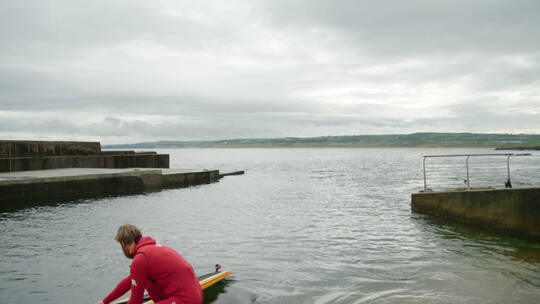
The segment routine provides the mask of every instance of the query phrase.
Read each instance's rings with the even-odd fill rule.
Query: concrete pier
[[[215,182],[224,176],[217,170],[191,170],[169,169],[169,155],[154,152],[116,151],[102,151],[100,142],[36,141],[12,141],[0,140],[0,212],[17,210],[28,207],[52,204],[76,200],[114,195],[133,194],[169,188],[178,188]],[[231,175],[243,174],[243,171],[224,174]]]
[[[515,188],[510,189],[468,190],[462,191],[432,192],[416,193],[412,194],[411,203],[412,211],[448,219],[459,222],[506,233],[540,240],[540,188]]]
[[[101,197],[113,195],[134,194],[158,190],[166,188],[175,188],[216,182],[220,177],[219,170],[204,171],[171,169],[147,168],[113,169],[97,168],[71,168],[62,169],[0,173],[0,212],[11,211],[34,206],[53,204],[80,199]]]

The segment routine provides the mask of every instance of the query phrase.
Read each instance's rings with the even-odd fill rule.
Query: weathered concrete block
[[[168,173],[163,175],[162,179],[162,184],[164,188],[169,188],[186,187],[194,185],[206,184],[215,182],[219,180],[219,170],[212,170],[210,171],[195,172],[177,173]]]
[[[37,206],[49,204],[49,185],[45,183],[22,183],[18,184],[0,185],[0,211],[12,211],[25,208],[31,206]]]
[[[28,141],[6,140],[0,140],[0,158],[15,157],[55,156],[74,155],[84,155],[99,154],[101,151],[101,147],[99,142],[80,142],[58,141]]]
[[[169,155],[157,154],[121,154],[119,155],[89,155],[67,156],[51,156],[29,157],[13,159],[0,159],[0,172],[11,172],[35,170],[42,170],[68,168],[169,168]]]
[[[79,180],[72,180],[53,182],[49,182],[49,203],[69,201],[79,199],[94,198],[112,195],[131,194],[140,193],[145,190],[145,186],[141,177],[135,176],[120,176],[116,177],[111,177],[95,179]]]
[[[16,180],[12,181],[5,181],[0,184],[0,211],[12,211],[28,207],[52,204],[80,199],[104,197],[105,196],[141,193],[145,191],[160,187],[161,172],[156,170],[139,174],[138,172],[123,174],[104,174],[56,178],[40,178],[20,181]]]
[[[211,183],[218,181],[221,177],[219,170],[211,170],[213,171],[208,171],[208,182]]]
[[[464,191],[438,192],[416,193],[411,196],[411,208],[415,212],[431,215],[481,227],[505,231],[511,233],[540,239],[540,188],[518,188],[514,189],[507,189]]]
[[[13,170],[10,170],[11,166],[10,161],[11,160],[7,159],[0,158],[0,172],[9,172]]]
[[[116,168],[169,168],[169,155],[165,154],[157,155],[159,154],[134,154],[132,155],[128,155],[116,156],[115,161],[119,163],[116,164]]]
[[[141,179],[145,189],[152,190],[159,189],[161,188],[163,183],[162,178],[163,174],[141,174]]]

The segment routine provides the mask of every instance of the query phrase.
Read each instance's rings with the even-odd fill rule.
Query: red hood
[[[137,253],[141,247],[143,247],[149,245],[156,245],[156,241],[151,237],[147,236],[148,237],[142,237],[137,244],[135,249],[135,253]]]

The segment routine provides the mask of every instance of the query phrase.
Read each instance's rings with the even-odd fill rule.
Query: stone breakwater
[[[5,173],[0,173],[0,211],[12,211],[35,206],[47,205],[70,201],[116,195],[138,194],[148,191],[158,191],[162,189],[186,187],[195,185],[206,184],[218,181],[220,177],[219,170],[201,171],[194,171],[166,169],[90,169],[74,168],[70,169],[62,169]]]
[[[0,211],[11,211],[30,207],[105,196],[133,194],[170,188],[178,188],[215,182],[224,176],[243,174],[243,171],[222,174],[217,170],[189,170],[169,169],[169,155],[152,152],[116,151],[102,151],[100,142],[81,142],[17,141],[0,141]]]

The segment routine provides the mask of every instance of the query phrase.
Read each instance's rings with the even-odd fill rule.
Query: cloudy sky
[[[362,1],[358,0],[256,0],[168,1],[102,0],[86,1],[64,0],[1,0],[0,8],[0,139],[93,140],[109,143],[125,143],[161,140],[205,140],[235,138],[407,133],[428,131],[447,132],[469,132],[540,133],[540,1],[502,0],[449,1],[443,0]]]

